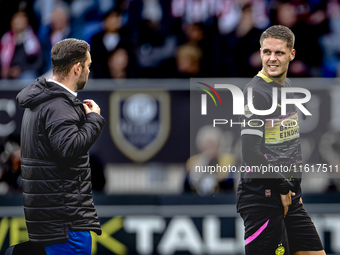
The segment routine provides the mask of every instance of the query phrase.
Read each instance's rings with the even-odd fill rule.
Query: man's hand
[[[281,193],[281,201],[284,208],[284,218],[287,215],[289,207],[292,203],[291,196],[295,196],[295,193],[290,191],[285,195],[282,195]]]
[[[83,101],[85,102],[83,103],[85,110],[86,114],[93,112],[94,112],[100,115],[100,107],[92,100],[88,99]]]

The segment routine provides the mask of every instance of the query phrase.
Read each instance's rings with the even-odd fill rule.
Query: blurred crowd
[[[51,71],[50,49],[55,43],[65,38],[72,37],[85,40],[90,43],[93,63],[91,73],[92,78],[177,78],[200,77],[253,77],[261,67],[259,55],[259,36],[270,25],[279,24],[287,26],[295,33],[296,39],[295,49],[297,50],[296,59],[290,64],[289,77],[337,77],[340,69],[340,2],[336,0],[296,0],[290,1],[248,0],[37,0],[0,0],[1,40],[0,62],[2,79],[10,79],[33,78]]]

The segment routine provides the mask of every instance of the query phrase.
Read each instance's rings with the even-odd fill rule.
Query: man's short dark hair
[[[54,45],[51,51],[52,66],[53,70],[53,74],[62,77],[66,77],[74,64],[80,62],[83,68],[87,59],[87,51],[90,51],[90,45],[85,41],[72,38],[69,39],[65,39],[59,42]]]
[[[262,34],[260,38],[260,44],[262,48],[263,41],[268,38],[271,38],[280,39],[286,42],[287,43],[287,47],[292,50],[294,46],[295,38],[294,34],[293,33],[288,27],[280,25],[274,25],[265,30]]]

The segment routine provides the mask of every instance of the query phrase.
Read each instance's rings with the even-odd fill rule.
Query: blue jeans
[[[68,241],[63,243],[50,245],[44,247],[46,251],[47,255],[72,255],[76,254],[87,255],[91,255],[92,240],[91,235],[89,231],[75,231],[68,230],[69,234],[69,238]]]

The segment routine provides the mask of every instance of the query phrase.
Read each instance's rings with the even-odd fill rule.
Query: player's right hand
[[[281,201],[284,208],[284,218],[287,215],[289,207],[292,203],[291,196],[295,196],[295,193],[290,191],[285,195],[281,194],[280,193],[281,199]]]
[[[83,106],[84,106],[86,114],[93,112],[94,112],[100,115],[100,108],[93,100],[87,99],[88,100],[84,100]]]

